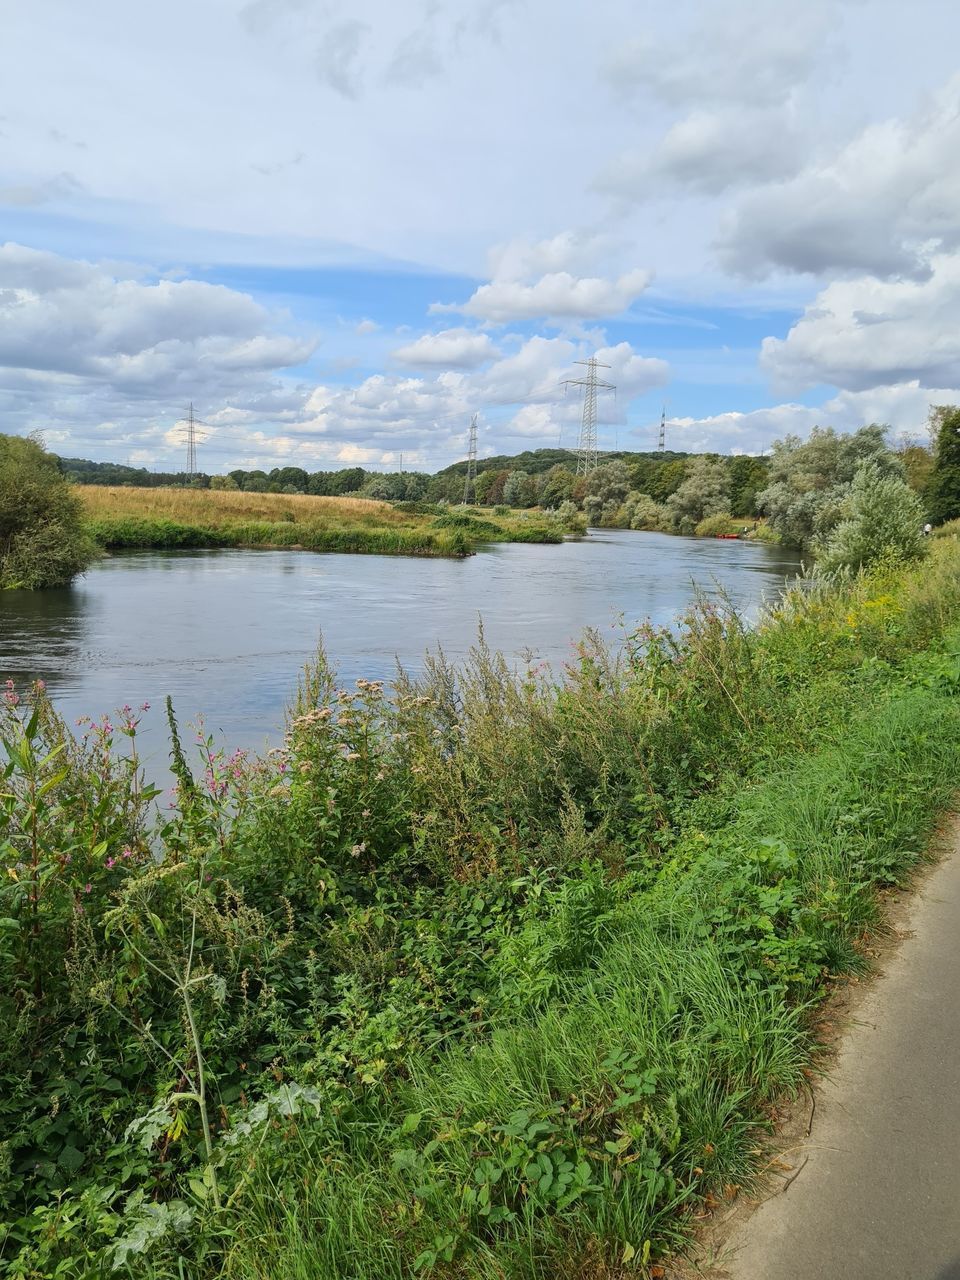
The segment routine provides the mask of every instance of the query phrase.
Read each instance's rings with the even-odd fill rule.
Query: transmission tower
[[[566,380],[564,386],[584,387],[583,411],[577,453],[576,474],[587,476],[598,466],[597,427],[597,394],[599,390],[616,391],[615,385],[598,377],[597,372],[598,368],[610,368],[592,355],[588,360],[575,362],[587,366],[588,372],[587,377],[576,380]]]
[[[662,452],[665,450],[665,429],[666,425],[665,408],[665,404],[662,409],[659,431],[658,446],[658,450]]]
[[[189,480],[197,474],[196,453],[196,435],[197,421],[194,414],[194,406],[190,401],[187,423],[187,462],[186,473]]]
[[[470,502],[475,502],[475,489],[477,470],[478,415],[474,413],[469,430],[469,441],[467,467],[464,487],[463,502],[464,506]]]

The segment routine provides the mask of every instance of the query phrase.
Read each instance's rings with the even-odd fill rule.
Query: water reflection
[[[210,728],[222,732],[230,744],[260,746],[277,728],[302,666],[321,638],[345,680],[393,676],[397,659],[409,668],[421,667],[425,649],[441,646],[451,659],[462,657],[474,642],[481,617],[489,644],[514,657],[526,651],[554,663],[566,660],[583,628],[594,625],[615,641],[622,621],[671,622],[698,588],[712,592],[719,584],[739,607],[751,613],[797,569],[796,561],[778,549],[750,544],[609,531],[562,547],[496,546],[464,561],[311,554],[288,551],[139,553],[106,558],[70,590],[0,593],[0,677],[44,678],[67,717],[98,713],[122,702],[160,704],[169,691],[185,720],[202,710]]]

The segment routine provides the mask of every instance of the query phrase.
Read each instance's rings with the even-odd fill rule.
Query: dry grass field
[[[306,524],[316,528],[391,528],[424,526],[425,517],[396,511],[388,502],[352,497],[319,497],[303,495],[262,494],[217,490],[197,490],[173,488],[128,488],[104,486],[78,486],[76,490],[91,520],[110,520],[126,517],[148,520],[165,520],[208,528],[221,528],[241,522]]]

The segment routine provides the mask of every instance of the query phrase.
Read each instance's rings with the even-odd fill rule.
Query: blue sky
[[[38,0],[5,17],[6,70],[0,89],[0,430],[41,431],[58,452],[172,468],[183,456],[182,412],[191,399],[207,424],[200,465],[214,473],[235,465],[372,466],[437,468],[462,456],[470,417],[479,413],[483,454],[575,443],[580,404],[562,388],[586,356],[599,353],[619,391],[601,406],[603,445],[652,448],[663,404],[673,447],[759,453],[785,432],[886,421],[894,432],[922,433],[929,404],[960,400],[960,84],[956,54],[960,12],[944,0],[698,1],[668,8],[650,0],[599,0],[590,7],[529,0],[172,0],[159,11],[102,0],[77,8]]]

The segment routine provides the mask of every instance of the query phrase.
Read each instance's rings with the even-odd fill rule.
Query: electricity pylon
[[[469,430],[469,441],[467,467],[464,486],[463,501],[464,505],[475,501],[475,490],[477,470],[478,420],[478,415],[474,413]]]
[[[665,451],[665,428],[666,424],[665,411],[665,405],[663,405],[659,429],[658,446],[658,451]]]
[[[190,402],[187,423],[187,464],[186,471],[187,477],[192,479],[197,474],[196,453],[196,432],[197,422],[195,418],[193,402]]]
[[[602,390],[616,391],[615,385],[598,377],[596,369],[611,367],[598,360],[596,356],[591,356],[588,360],[575,362],[587,366],[588,372],[587,377],[576,380],[565,380],[564,386],[576,386],[584,388],[583,411],[577,451],[576,475],[588,476],[598,465],[597,429],[597,391]]]

